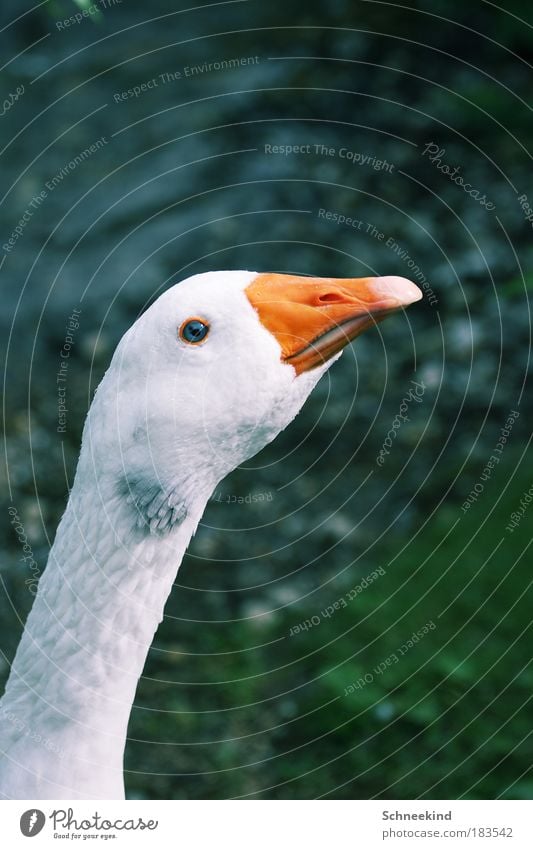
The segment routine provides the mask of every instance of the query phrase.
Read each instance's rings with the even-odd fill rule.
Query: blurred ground
[[[425,301],[358,340],[324,380],[294,424],[262,454],[222,483],[187,554],[141,682],[130,726],[126,784],[131,798],[297,798],[532,797],[530,514],[508,527],[531,485],[529,362],[532,238],[526,203],[533,203],[530,176],[532,22],[522,4],[423,2],[399,6],[380,2],[282,3],[230,2],[188,12],[162,2],[121,2],[65,25],[84,5],[54,0],[23,16],[28,5],[10,0],[2,5],[3,25],[20,15],[0,36],[4,50],[2,136],[2,276],[7,464],[2,488],[6,534],[2,555],[3,678],[32,599],[19,545],[6,513],[11,495],[41,570],[72,479],[86,407],[121,335],[145,305],[171,283],[198,271],[228,267],[334,276],[397,274],[425,282]],[[56,372],[72,309],[82,310],[69,361],[67,432],[57,433]],[[380,465],[376,460],[413,380],[423,388]],[[395,660],[391,659],[427,623],[433,624]],[[265,493],[265,500],[246,503],[251,494]]]

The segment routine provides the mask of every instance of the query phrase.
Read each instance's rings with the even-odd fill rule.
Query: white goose
[[[74,483],[0,705],[0,796],[19,799],[124,799],[123,758],[129,716],[138,681],[180,562],[214,488],[223,477],[270,442],[296,415],[316,383],[350,340],[386,315],[423,297],[412,282],[398,277],[351,279],[311,278],[237,271],[196,275],[170,288],[139,318],[121,340],[88,412]]]

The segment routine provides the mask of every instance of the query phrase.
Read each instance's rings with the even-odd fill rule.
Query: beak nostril
[[[345,299],[341,293],[334,292],[332,291],[328,291],[318,296],[318,303],[328,303],[343,302]]]

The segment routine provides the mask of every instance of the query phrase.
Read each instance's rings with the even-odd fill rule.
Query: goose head
[[[241,271],[201,273],[171,287],[139,318],[121,340],[88,417],[91,464],[125,487],[138,513],[138,524],[166,532],[198,502],[204,504],[219,481],[238,465],[258,452],[291,422],[322,375],[341,354],[344,347],[367,328],[423,296],[417,286],[402,277],[385,277],[350,279],[315,278]]]

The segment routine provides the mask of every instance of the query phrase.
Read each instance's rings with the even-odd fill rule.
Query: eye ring
[[[188,344],[195,345],[203,343],[206,339],[208,335],[210,327],[209,323],[203,317],[193,316],[186,319],[179,328],[178,335],[181,340]]]

